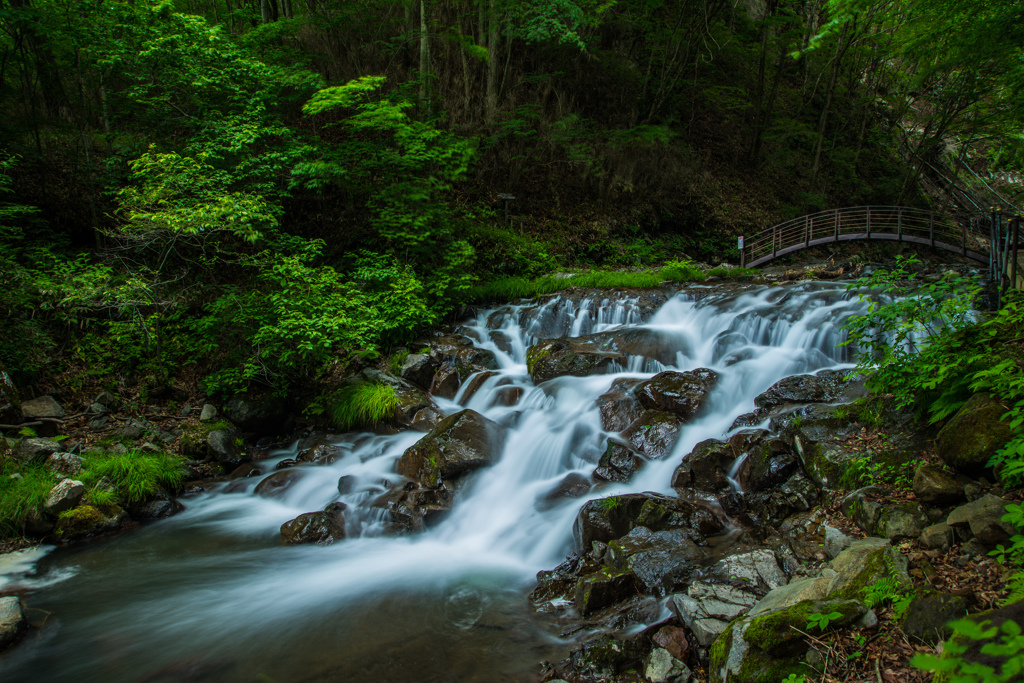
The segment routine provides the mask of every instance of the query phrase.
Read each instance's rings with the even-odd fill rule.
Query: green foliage
[[[86,454],[83,458],[84,469],[80,479],[87,484],[94,486],[102,477],[107,477],[114,485],[120,495],[128,503],[141,502],[157,492],[159,488],[176,489],[184,479],[185,471],[181,461],[173,455],[137,450],[129,450],[124,453],[93,451]]]
[[[392,410],[399,402],[393,387],[386,384],[374,382],[361,382],[342,387],[331,397],[329,412],[333,422],[341,431],[348,431],[361,426],[373,426],[390,417]]]
[[[781,683],[806,683],[806,678],[803,674],[797,675],[799,674],[790,673],[785,679],[781,679]]]
[[[911,462],[899,464],[886,463],[876,459],[875,455],[869,454],[852,460],[848,468],[844,472],[840,482],[843,487],[850,489],[883,484],[890,485],[898,489],[908,490],[912,488],[912,480],[915,464]]]
[[[14,536],[23,533],[25,520],[33,511],[40,513],[50,490],[57,483],[54,475],[41,464],[22,465],[10,460],[0,460],[0,536]]]
[[[1019,625],[1012,620],[1005,621],[1000,627],[990,626],[990,621],[977,622],[965,619],[951,622],[949,626],[953,629],[955,635],[944,643],[942,658],[920,652],[911,659],[912,666],[927,671],[950,673],[950,683],[1009,683],[1020,680],[1024,673],[1024,635]],[[968,660],[964,656],[973,644],[982,642],[980,654],[1003,660],[998,669],[990,665]]]
[[[838,619],[842,618],[842,614],[838,612],[832,612],[826,615],[822,613],[813,613],[808,616],[808,620],[806,628],[809,630],[816,628],[821,632],[824,632],[830,623]]]
[[[1010,604],[1024,599],[1024,534],[1020,533],[1024,528],[1024,506],[1015,503],[1007,505],[1002,521],[1011,524],[1018,529],[1018,533],[1011,537],[1009,548],[1000,543],[989,554],[997,559],[1000,564],[1009,565],[1010,573],[1006,581],[1009,593],[1003,604]]]
[[[878,606],[891,603],[895,617],[901,619],[913,599],[913,593],[905,592],[894,577],[883,577],[864,588],[864,600],[866,605],[873,609]]]
[[[620,499],[616,496],[610,496],[599,499],[598,504],[601,509],[606,512],[610,512],[621,507],[622,503]]]

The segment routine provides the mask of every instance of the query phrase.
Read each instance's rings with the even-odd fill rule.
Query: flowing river
[[[394,475],[396,461],[423,433],[330,435],[344,455],[328,466],[302,465],[303,476],[277,499],[254,495],[255,478],[227,493],[228,483],[187,499],[185,512],[113,538],[56,550],[14,581],[23,585],[31,619],[44,625],[0,660],[0,681],[25,681],[337,681],[410,682],[533,680],[540,661],[562,658],[570,645],[533,614],[526,598],[538,571],[556,566],[572,549],[573,519],[587,498],[637,491],[668,492],[672,471],[698,441],[727,434],[736,416],[754,409],[754,397],[785,376],[853,366],[840,325],[866,307],[841,283],[804,283],[782,286],[692,287],[675,294],[645,321],[636,299],[551,300],[482,312],[461,330],[497,356],[501,368],[468,399],[437,400],[445,414],[469,407],[508,427],[509,436],[498,464],[472,473],[452,512],[419,536],[383,536],[382,511],[367,505]],[[629,484],[611,484],[584,497],[545,503],[547,495],[570,472],[589,477],[608,442],[595,401],[619,377],[647,378],[664,369],[690,370],[705,366],[721,375],[702,416],[684,427],[671,457],[649,463]],[[633,357],[613,374],[560,378],[535,386],[526,371],[526,349],[541,338],[601,332],[624,326],[647,327],[662,339],[660,359]],[[349,505],[350,538],[327,547],[280,545],[280,524],[339,500]],[[313,436],[276,451],[258,464],[265,473],[313,442]],[[339,494],[339,478],[348,475],[348,493]]]

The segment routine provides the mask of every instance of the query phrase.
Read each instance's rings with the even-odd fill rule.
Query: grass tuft
[[[122,454],[108,452],[90,454],[81,478],[85,483],[93,485],[105,476],[110,480],[128,503],[140,502],[157,492],[160,487],[176,489],[184,479],[185,471],[179,459],[169,454],[132,450]],[[92,494],[94,498],[98,493],[102,498],[102,493],[94,490]]]
[[[372,426],[391,415],[391,410],[399,401],[392,386],[376,382],[361,382],[361,383],[344,386],[331,398],[330,414],[336,426],[344,432],[359,426]]]
[[[5,537],[20,535],[23,530],[25,520],[32,510],[42,510],[48,493],[56,483],[56,477],[41,464],[31,465],[23,465],[10,461],[3,461],[0,465],[0,535]],[[12,478],[14,474],[20,474],[20,477]]]

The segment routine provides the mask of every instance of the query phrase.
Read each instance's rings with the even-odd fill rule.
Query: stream
[[[469,407],[510,429],[500,461],[471,475],[450,514],[418,536],[382,536],[386,512],[368,505],[395,476],[396,460],[424,434],[416,431],[383,436],[367,433],[328,435],[342,454],[332,465],[300,465],[303,475],[277,498],[255,496],[256,477],[183,499],[185,512],[112,538],[55,550],[11,580],[23,584],[30,618],[45,625],[0,659],[0,681],[51,681],[371,681],[375,683],[471,681],[528,681],[536,678],[539,661],[563,658],[571,645],[530,609],[527,597],[538,571],[556,566],[573,550],[572,527],[578,510],[588,498],[642,490],[674,494],[669,485],[673,470],[698,441],[727,434],[736,417],[753,409],[755,397],[784,376],[852,366],[851,352],[841,345],[843,321],[866,308],[843,283],[805,282],[779,286],[694,286],[676,293],[650,317],[630,297],[574,300],[562,297],[482,311],[460,331],[497,356],[501,369],[470,396],[436,401],[446,415]],[[671,456],[647,464],[629,484],[609,484],[582,497],[541,504],[569,472],[590,477],[609,440],[594,402],[618,378],[648,378],[665,369],[688,370],[705,367],[721,375],[702,415],[683,428]],[[607,375],[556,378],[535,387],[526,370],[526,350],[539,339],[642,326],[659,334],[660,359],[636,356]],[[349,538],[330,546],[282,546],[280,524],[335,501],[346,503]],[[292,442],[256,464],[267,473],[324,434]],[[347,477],[346,494],[339,493],[340,477]]]

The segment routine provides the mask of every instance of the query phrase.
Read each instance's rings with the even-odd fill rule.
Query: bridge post
[[[1018,263],[1018,247],[1019,231],[1021,216],[1017,215],[1012,220],[1012,238],[1013,242],[1012,253],[1011,280],[1011,286],[1015,291],[1018,287],[1017,283]]]
[[[835,212],[835,242],[839,242],[840,230],[840,213],[838,209]]]
[[[777,226],[773,226],[772,231],[772,257],[774,258],[777,252],[776,247],[776,240]]]
[[[805,216],[805,248],[809,247],[810,237],[810,229],[812,218],[811,220],[810,216]]]
[[[898,211],[897,220],[897,227],[898,241],[902,243],[902,207],[899,207]]]
[[[934,248],[935,246],[934,226],[935,220],[935,216],[934,212],[929,212],[929,238],[931,243],[931,247]]]
[[[870,240],[871,236],[871,208],[867,206],[866,225],[866,229],[867,239]]]

